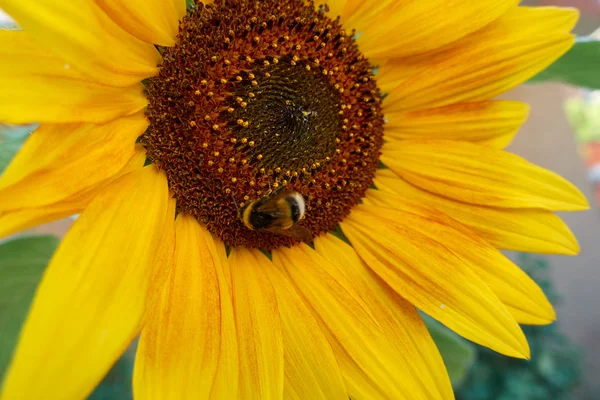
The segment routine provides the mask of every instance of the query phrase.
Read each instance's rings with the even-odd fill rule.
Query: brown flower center
[[[313,237],[334,228],[364,195],[376,172],[383,133],[380,93],[373,78],[372,68],[338,22],[329,18],[324,8],[316,9],[313,4],[295,0],[266,0],[262,1],[217,0],[211,5],[196,5],[180,23],[179,44],[164,50],[159,74],[147,81],[149,129],[141,138],[153,163],[165,171],[179,211],[191,214],[229,245],[271,249],[311,239],[268,230],[253,230],[244,225],[241,216],[245,207],[271,193],[275,188],[298,192],[306,202],[306,216],[298,224]]]

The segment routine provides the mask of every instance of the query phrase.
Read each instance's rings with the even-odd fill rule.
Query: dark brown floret
[[[229,245],[272,249],[293,244],[298,239],[269,232],[259,232],[248,229],[239,218],[239,208],[283,185],[302,194],[307,204],[306,218],[300,223],[315,236],[334,228],[362,198],[373,179],[378,163],[383,131],[380,94],[373,77],[372,68],[340,24],[327,16],[323,8],[317,9],[310,3],[293,0],[240,1],[218,0],[208,5],[199,4],[180,22],[179,45],[163,50],[163,62],[158,75],[147,81],[149,129],[141,138],[153,163],[166,172],[170,188],[176,199],[179,211],[191,214]]]

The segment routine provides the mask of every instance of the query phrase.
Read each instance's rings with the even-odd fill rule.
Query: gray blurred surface
[[[572,339],[583,347],[587,378],[586,385],[575,398],[600,399],[599,383],[597,378],[600,365],[600,212],[594,205],[592,187],[587,178],[588,173],[579,154],[575,138],[563,112],[563,103],[566,98],[575,94],[574,90],[558,84],[522,86],[501,97],[508,99],[519,100],[529,103],[532,109],[530,117],[508,149],[539,165],[558,173],[579,187],[591,203],[592,208],[587,211],[572,213],[562,213],[561,215],[577,237],[581,246],[581,254],[575,257],[549,256],[556,288],[563,297],[563,303],[557,308],[558,320],[562,330]]]

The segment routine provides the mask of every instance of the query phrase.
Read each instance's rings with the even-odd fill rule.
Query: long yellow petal
[[[444,235],[453,235],[451,242],[462,242],[462,246],[456,246],[448,249],[453,253],[468,264],[475,273],[490,287],[519,323],[534,324],[546,324],[554,321],[556,317],[552,306],[536,283],[526,274],[491,245],[481,238],[474,232],[438,210],[427,207],[401,196],[374,190],[369,190],[366,199],[369,203],[381,207],[380,214],[387,213],[389,209],[393,209],[414,214],[427,219],[435,219],[447,226],[446,233],[443,229],[436,232],[436,237],[444,241]]]
[[[75,223],[64,239],[50,263],[39,286],[4,383],[1,399],[73,399],[85,398],[138,333],[145,306],[150,274],[157,249],[161,241],[163,224],[174,215],[168,215],[170,201],[165,175],[150,166],[130,173],[109,185],[102,194],[95,199]]]
[[[361,261],[352,247],[334,236],[327,234],[316,238],[314,242],[315,250],[331,262],[325,266],[336,280],[342,280],[347,279],[368,308],[371,315],[375,316],[380,327],[388,339],[397,349],[401,355],[403,365],[394,367],[406,369],[407,379],[411,379],[420,383],[422,390],[426,393],[428,398],[438,398],[449,399],[454,398],[449,378],[442,359],[421,318],[413,306],[405,300],[385,289],[383,285],[375,278],[373,274]]]
[[[0,178],[0,208],[3,212],[23,208],[31,208],[54,203],[78,194],[115,175],[135,154],[135,140],[148,127],[148,122],[143,113],[134,116],[119,119],[104,125],[81,124],[69,125],[55,124],[41,125],[28,139],[22,148]]]
[[[105,14],[94,1],[67,1],[41,0],[34,2],[26,2],[19,0],[0,0],[0,7],[14,19],[21,27],[35,38],[42,46],[60,57],[68,68],[74,68],[97,82],[110,86],[129,86],[139,82],[148,77],[156,74],[161,58],[155,47],[132,36],[122,29]]]
[[[348,396],[339,367],[332,349],[330,345],[314,317],[287,278],[282,272],[265,259],[265,264],[269,264],[262,267],[263,271],[267,274],[275,290],[282,323],[282,328],[284,352],[284,386],[283,399],[308,400],[347,400]]]
[[[102,192],[105,187],[113,181],[131,171],[142,168],[146,159],[145,150],[138,146],[135,154],[123,168],[116,174],[105,181],[85,190],[82,192],[56,203],[48,204],[37,207],[29,208],[22,208],[5,212],[0,214],[0,238],[6,237],[10,235],[37,225],[53,221],[80,213],[85,209],[98,194]]]
[[[457,239],[459,232],[447,226],[443,221],[397,210],[362,205],[356,207],[341,225],[344,232],[363,261],[401,296],[423,311],[466,338],[503,354],[515,357],[529,357],[529,348],[525,337],[515,320],[491,289],[473,271],[472,261],[462,258],[454,252],[455,248],[464,246],[463,242]],[[475,245],[469,249],[476,258],[484,245]]]
[[[404,197],[439,210],[467,226],[496,248],[528,252],[574,255],[579,252],[579,246],[576,239],[565,223],[551,211],[539,209],[514,209],[487,207],[460,202],[417,188],[396,175],[390,169],[376,171],[375,186],[382,192],[395,193]]]
[[[409,112],[394,112],[386,113],[385,139],[429,139],[462,140],[491,146],[497,148],[502,148],[508,145],[528,115],[529,106],[524,103],[513,101],[482,101],[469,103],[459,103],[448,106]]]
[[[241,248],[233,248],[229,257],[231,268],[234,312],[239,346],[240,378],[239,399],[249,400],[256,399],[264,400],[277,399],[282,399],[284,382],[284,355],[282,329],[282,322],[280,318],[275,292],[263,268],[268,268],[270,263],[268,259],[257,250]]]
[[[327,335],[337,357],[350,397],[360,399],[420,399],[433,398],[428,395],[435,392],[435,388],[425,389],[411,373],[411,364],[406,362],[405,356],[388,336],[389,332],[382,329],[379,324],[379,316],[372,313],[351,282],[336,271],[329,261],[304,244],[289,248],[273,250],[273,263],[286,272],[321,325],[323,332]]]
[[[552,8],[531,9],[519,7],[512,10],[485,28],[477,32],[436,54],[426,54],[408,61],[415,67],[422,66],[422,70],[392,90],[383,103],[386,110],[396,111],[438,107],[460,102],[485,100],[490,99],[522,83],[549,65],[572,46],[574,36],[568,33],[577,20],[577,10]]]
[[[115,22],[123,29],[132,35],[148,43],[164,46],[173,46],[178,32],[179,20],[185,15],[186,7],[186,0],[172,0],[166,1],[156,0],[152,1],[136,0],[126,1],[104,0],[94,0],[106,13]]]
[[[442,47],[484,27],[501,16],[517,4],[519,0],[496,0],[480,1],[458,0],[430,0],[426,1],[412,0],[405,0],[400,2],[396,2],[368,25],[357,39],[358,44],[369,59],[384,59],[394,57],[402,57],[425,52]]]
[[[554,173],[530,163],[516,155],[489,147],[466,142],[439,140],[405,140],[398,142],[389,142],[384,145],[381,161],[397,174],[417,187],[448,198],[471,204],[507,208],[537,208],[566,211],[588,209],[588,203],[582,193],[571,183]]]
[[[0,121],[17,124],[36,122],[46,123],[87,122],[102,123],[124,115],[130,115],[144,108],[147,102],[142,92],[142,86],[138,83],[132,86],[117,88],[103,85],[93,82],[46,49],[41,47],[26,31],[0,30],[0,59],[4,60],[0,64]]]
[[[219,279],[218,270],[222,269],[220,259],[212,237],[193,217],[179,214],[175,223],[176,247],[173,269],[156,307],[151,310],[141,336],[136,356],[134,386],[136,399],[181,399],[185,398],[206,399],[210,398],[221,355],[222,337],[235,336],[232,305],[226,283]],[[237,370],[230,370],[229,382],[237,382]],[[226,355],[237,361],[237,351]],[[235,398],[234,390],[230,398]]]

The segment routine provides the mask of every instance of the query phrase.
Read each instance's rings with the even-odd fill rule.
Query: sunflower
[[[84,399],[131,342],[139,335],[133,383],[136,399],[238,398],[247,399],[429,399],[454,397],[444,365],[417,308],[472,341],[509,356],[527,358],[530,350],[518,324],[547,324],[556,314],[538,286],[497,249],[567,254],[578,253],[577,241],[553,211],[582,210],[588,205],[578,190],[560,177],[503,150],[528,115],[525,103],[491,99],[524,81],[550,64],[572,45],[575,10],[517,7],[518,0],[454,1],[331,0],[323,5],[297,0],[224,0],[186,5],[183,0],[146,1],[134,0],[25,1],[1,0],[0,5],[23,29],[2,32],[0,121],[14,124],[41,123],[0,178],[0,235],[5,236],[34,225],[81,213],[52,259],[39,286],[3,386],[2,399]]]

